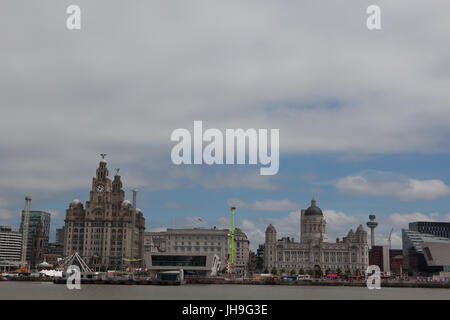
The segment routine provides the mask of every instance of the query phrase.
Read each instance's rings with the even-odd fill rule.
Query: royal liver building
[[[106,160],[102,159],[96,171],[96,175],[92,180],[91,190],[85,208],[80,200],[74,200],[66,211],[64,245],[64,252],[65,256],[77,251],[82,256],[89,266],[97,270],[102,268],[117,268],[130,265],[136,266],[143,265],[145,219],[140,209],[135,208],[135,204],[125,199],[125,195],[122,185],[121,177],[117,169],[113,181],[109,176]]]
[[[287,274],[293,270],[298,273],[302,270],[306,273],[313,271],[317,274],[329,272],[357,272],[364,273],[368,266],[368,252],[367,233],[361,224],[356,231],[350,230],[347,236],[340,240],[336,238],[336,243],[329,243],[326,233],[326,222],[321,209],[316,205],[316,201],[313,199],[309,208],[300,212],[300,230],[301,238],[300,242],[295,242],[293,238],[285,237],[277,241],[277,233],[272,223],[267,227],[266,232],[264,256],[264,263],[265,267],[270,273],[274,268],[279,272],[283,269]]]

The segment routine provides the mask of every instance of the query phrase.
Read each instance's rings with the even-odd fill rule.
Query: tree
[[[308,274],[310,275],[314,275],[314,273],[315,273],[313,269],[309,269]]]
[[[263,272],[266,274],[270,273],[269,272],[267,268],[266,269],[265,268]]]
[[[226,272],[226,267],[224,267],[221,271],[222,274],[225,274]]]
[[[103,264],[100,268],[100,272],[106,272],[107,271],[107,267],[104,265]]]
[[[329,268],[327,268],[325,273],[327,274],[327,275],[331,273],[331,269]]]
[[[303,275],[305,273],[303,268],[300,268],[299,273],[301,275]]]
[[[338,266],[337,270],[337,274],[339,275],[343,272],[342,271]]]
[[[282,275],[283,274],[287,271],[283,268],[281,270]]]
[[[296,274],[296,272],[293,268],[290,272],[291,277],[292,276]]]
[[[278,273],[277,269],[275,267],[273,268],[272,268],[271,272],[273,275],[277,275]]]

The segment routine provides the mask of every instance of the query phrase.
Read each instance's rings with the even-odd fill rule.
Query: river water
[[[213,300],[226,300],[230,299],[239,300],[305,300],[312,299],[327,300],[340,299],[363,300],[372,299],[378,300],[393,299],[409,300],[422,299],[441,299],[450,300],[450,289],[406,288],[382,288],[378,290],[372,290],[362,287],[352,287],[288,286],[250,285],[197,285],[167,286],[143,285],[81,285],[81,290],[69,290],[64,284],[54,284],[50,282],[32,282],[0,281],[0,300],[13,299],[97,299],[101,300],[106,299],[157,299],[168,300],[172,299]]]

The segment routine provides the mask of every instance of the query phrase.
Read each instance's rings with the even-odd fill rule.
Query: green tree
[[[275,267],[273,268],[272,268],[271,272],[273,275],[277,275],[278,273],[277,269]]]
[[[337,271],[338,276],[339,275],[343,272],[342,271],[338,266],[336,273]]]
[[[299,273],[301,275],[305,274],[304,273],[304,269],[302,268],[300,268]]]
[[[291,277],[292,276],[296,274],[296,272],[293,268],[290,272]]]
[[[283,274],[287,271],[283,268],[281,270],[282,275]]]
[[[263,272],[266,274],[270,273],[269,272],[267,268],[266,269],[265,268]]]
[[[325,273],[328,275],[329,274],[332,272],[330,268],[327,268]]]

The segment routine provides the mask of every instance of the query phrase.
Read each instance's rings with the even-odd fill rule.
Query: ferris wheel
[[[65,270],[69,267],[69,266],[77,264],[79,265],[82,272],[92,272],[92,271],[82,258],[78,253],[79,252],[73,252],[72,254],[59,261],[59,266]]]

